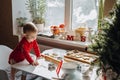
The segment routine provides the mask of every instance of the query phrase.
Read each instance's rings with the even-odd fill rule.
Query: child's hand
[[[30,65],[35,66],[39,65],[38,61],[35,61]]]
[[[45,58],[44,57],[46,56],[42,54],[41,53],[41,57]]]
[[[41,54],[41,56],[36,58],[36,60],[40,59],[45,57],[45,55]]]

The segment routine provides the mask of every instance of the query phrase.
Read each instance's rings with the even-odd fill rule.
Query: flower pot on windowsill
[[[44,28],[44,23],[42,24],[36,24],[37,29],[38,27],[38,32],[43,32]]]
[[[39,17],[35,17],[37,18],[33,19],[33,23],[35,23],[37,28],[38,28],[38,32],[43,32],[45,22],[44,18]]]

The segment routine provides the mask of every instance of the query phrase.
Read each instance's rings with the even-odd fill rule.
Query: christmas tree
[[[102,24],[101,29],[93,41],[93,43],[90,47],[91,49],[99,55],[99,59],[100,67],[105,71],[107,71],[108,67],[112,69],[113,71],[117,73],[117,78],[120,74],[120,1],[118,0],[113,8],[111,14],[110,12],[110,17],[105,19],[105,21],[103,21],[103,26]],[[116,78],[115,80],[117,80]]]

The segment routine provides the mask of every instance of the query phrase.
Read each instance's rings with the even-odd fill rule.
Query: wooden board
[[[65,59],[69,59],[82,62],[84,63],[91,64],[91,63],[96,61],[99,57],[97,55],[88,53],[86,52],[77,51],[71,50],[73,51],[68,51],[66,55],[64,57]]]

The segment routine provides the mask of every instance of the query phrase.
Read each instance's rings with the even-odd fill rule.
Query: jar
[[[79,27],[81,28],[77,28],[75,31],[77,39],[78,40],[82,42],[85,42],[87,38],[88,33],[88,29],[85,27]]]

